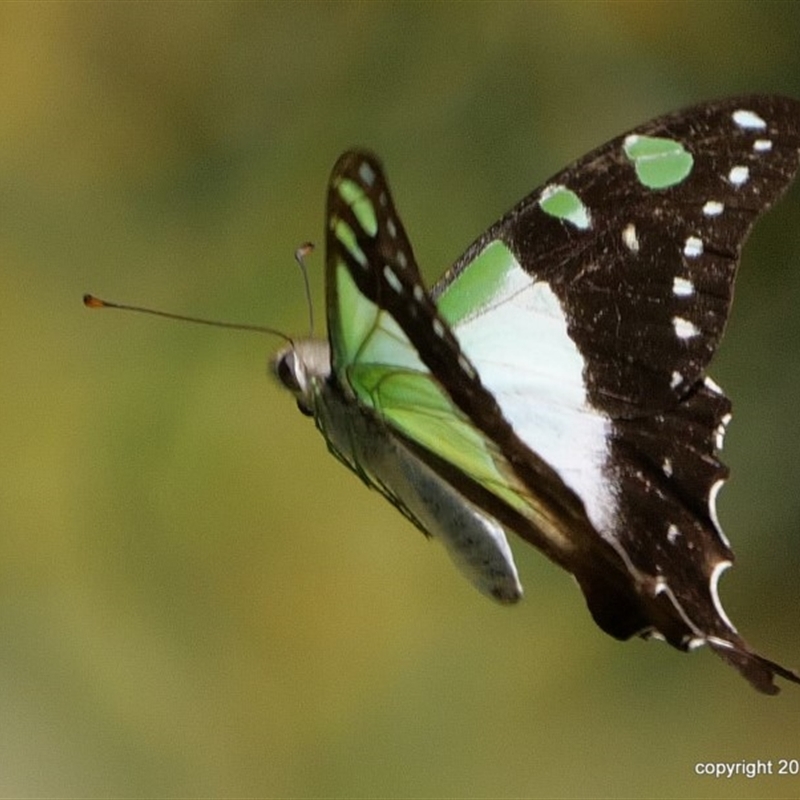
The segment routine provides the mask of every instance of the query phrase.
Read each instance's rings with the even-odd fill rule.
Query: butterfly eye
[[[294,393],[298,393],[302,392],[303,388],[298,370],[298,362],[296,354],[293,350],[287,350],[276,359],[274,369],[277,376],[281,383],[287,388]]]
[[[290,348],[277,355],[273,363],[273,370],[283,386],[290,390],[295,395],[298,409],[304,416],[314,416],[313,412],[307,401],[306,394],[308,387],[306,366],[302,359],[295,350]]]

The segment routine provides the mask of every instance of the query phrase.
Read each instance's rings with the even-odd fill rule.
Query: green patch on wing
[[[331,327],[331,336],[333,363],[337,375],[341,380],[343,368],[357,360],[361,349],[375,330],[381,313],[375,305],[365,298],[356,285],[345,263],[339,262],[335,267],[334,279],[336,283],[336,300],[338,307],[333,314],[329,314],[329,323]],[[339,222],[336,227],[336,233],[344,245],[339,228],[345,223]]]
[[[349,179],[342,179],[337,186],[338,192],[347,205],[349,205],[365,232],[371,237],[376,235],[378,228],[378,223],[373,204],[359,184]]]
[[[483,311],[499,293],[508,273],[519,266],[514,255],[502,240],[494,240],[487,245],[475,259],[453,278],[438,300],[438,310],[441,315],[452,327]]]
[[[361,363],[351,365],[347,370],[349,384],[361,402],[372,408],[394,428],[453,465],[513,507],[525,512],[527,506],[519,492],[509,485],[509,478],[499,470],[492,446],[485,439],[452,403],[447,395],[429,373],[378,363]]]
[[[356,285],[345,263],[339,263],[335,273],[337,297],[339,308],[334,318],[337,324],[337,329],[332,337],[334,352],[333,364],[339,378],[350,382],[348,371],[350,365],[375,363],[421,371],[425,371],[425,367],[407,337],[391,315],[382,311],[362,294]]]
[[[692,156],[679,141],[667,138],[632,134],[626,138],[623,147],[625,154],[634,164],[637,177],[644,186],[653,189],[663,189],[680,183],[690,174],[694,161]]]
[[[587,208],[576,193],[565,186],[557,185],[550,185],[542,191],[539,201],[539,205],[544,212],[553,217],[570,223],[582,231],[591,228],[591,218]]]

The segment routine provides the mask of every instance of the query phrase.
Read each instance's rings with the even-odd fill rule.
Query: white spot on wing
[[[425,293],[423,288],[420,284],[416,283],[413,288],[413,295],[414,299],[418,302],[422,302],[425,296]]]
[[[685,240],[683,251],[684,255],[689,258],[695,258],[699,256],[703,253],[703,242],[699,237],[691,236]]]
[[[724,204],[718,201],[710,200],[704,204],[702,211],[705,216],[710,217],[720,216],[724,209]]]
[[[673,472],[673,467],[671,459],[665,457],[662,463],[662,470],[664,474],[668,478],[672,476]]]
[[[723,448],[725,434],[727,426],[731,418],[731,414],[729,413],[723,416],[715,431],[715,444],[716,450],[721,451]]]
[[[690,280],[682,277],[676,276],[673,282],[673,294],[678,297],[688,297],[693,295],[695,290],[694,283]]]
[[[670,388],[674,389],[682,383],[684,379],[681,373],[677,371],[673,371],[671,377],[670,384]]]
[[[732,632],[737,633],[736,629],[724,610],[720,601],[718,593],[718,584],[720,576],[725,570],[731,566],[731,561],[724,560],[717,563],[714,568],[710,577],[709,586],[710,593],[716,610],[718,615],[725,625],[730,628]]]
[[[359,167],[358,172],[359,176],[364,184],[370,187],[373,185],[376,177],[374,170],[368,162],[362,162]]]
[[[704,381],[705,386],[712,392],[718,395],[724,395],[723,391],[719,385],[711,378],[709,376],[705,376]]]
[[[622,231],[622,240],[624,244],[632,253],[639,253],[640,246],[635,225],[633,223],[629,223]]]
[[[669,524],[667,531],[667,539],[670,544],[674,544],[681,535],[681,532],[677,526],[673,524]]]
[[[399,294],[404,290],[400,280],[389,265],[384,265],[383,270],[384,278],[385,276],[387,282],[394,291]]]
[[[469,378],[474,380],[477,376],[475,370],[471,364],[463,354],[459,354],[458,359],[458,363],[462,370]]]
[[[773,144],[771,140],[767,139],[757,139],[753,144],[753,150],[759,153],[768,152],[772,150]]]
[[[397,229],[393,218],[389,217],[386,222],[386,228],[388,233],[391,238],[396,238],[397,234]]]
[[[721,528],[718,518],[716,507],[716,501],[720,490],[724,484],[724,479],[718,479],[711,487],[708,500],[709,510],[709,515],[721,540],[726,547],[730,548],[730,543]]]
[[[729,171],[728,179],[731,184],[737,187],[744,185],[749,179],[750,174],[748,166],[735,166]]]
[[[766,128],[766,123],[759,115],[752,111],[745,109],[739,109],[733,112],[732,117],[735,124],[741,128],[746,129],[761,130]]]
[[[690,339],[700,334],[700,331],[692,322],[681,317],[675,316],[672,321],[676,336],[681,339]]]

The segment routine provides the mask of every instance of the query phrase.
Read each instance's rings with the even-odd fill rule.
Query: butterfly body
[[[800,162],[800,103],[784,98],[755,96],[709,103],[652,121],[589,154],[533,192],[477,240],[430,291],[423,286],[408,237],[397,214],[379,160],[362,150],[345,153],[335,165],[328,191],[327,252],[328,343],[299,343],[278,356],[277,371],[343,462],[381,492],[422,530],[443,541],[476,586],[506,603],[522,593],[506,533],[515,532],[575,576],[600,627],[617,638],[657,635],[683,650],[707,643],[760,690],[775,693],[774,674],[798,681],[794,673],[755,654],[740,637],[719,603],[717,582],[734,557],[716,517],[715,500],[728,472],[718,458],[731,403],[704,372],[727,322],[739,252],[753,222],[789,185]]]

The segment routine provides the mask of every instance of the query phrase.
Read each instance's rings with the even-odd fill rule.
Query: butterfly
[[[326,297],[328,339],[297,340],[278,354],[273,368],[305,414],[313,417],[331,452],[427,535],[440,540],[475,587],[503,603],[515,603],[523,593],[507,535],[512,531],[574,576],[599,627],[617,639],[657,637],[684,651],[707,644],[761,692],[776,694],[775,675],[800,684],[793,672],[755,653],[738,633],[720,603],[716,584],[734,556],[716,515],[716,497],[729,472],[718,458],[732,403],[705,373],[728,319],[740,250],[754,222],[789,186],[800,163],[800,102],[778,96],[749,96],[704,103],[651,121],[589,153],[536,189],[480,236],[431,289],[426,289],[379,160],[368,151],[349,150],[335,163],[327,190]]]

